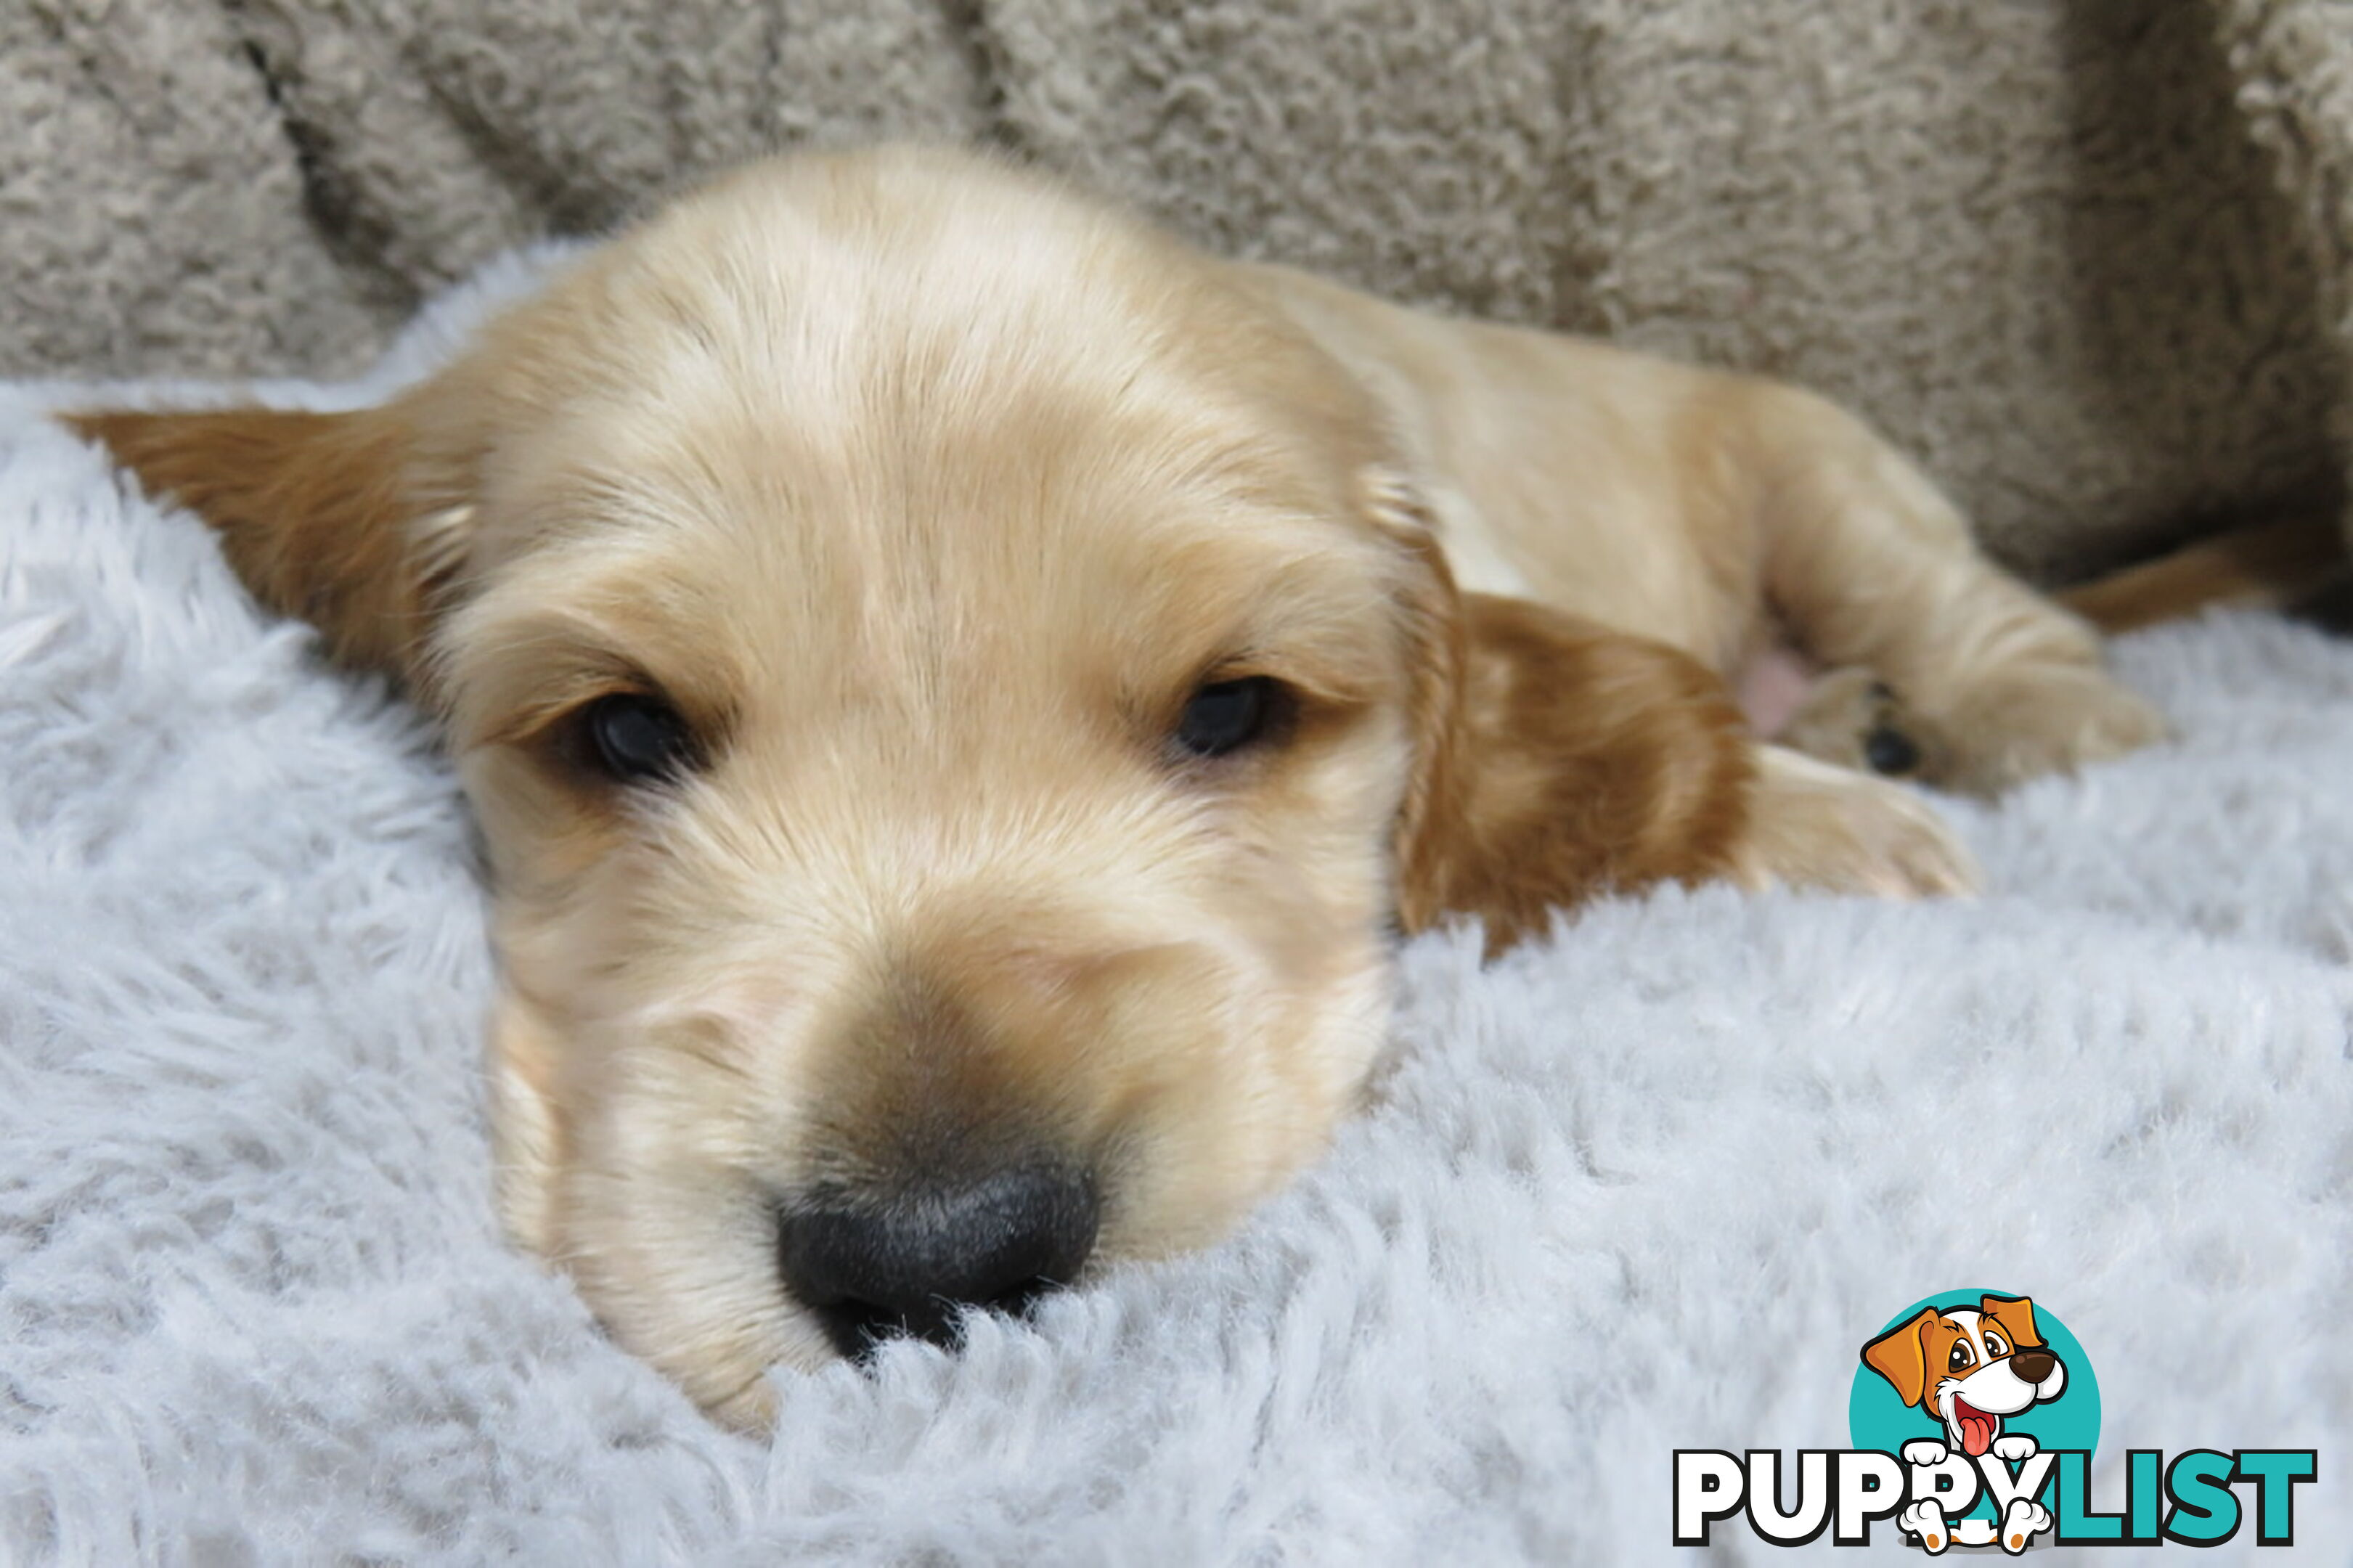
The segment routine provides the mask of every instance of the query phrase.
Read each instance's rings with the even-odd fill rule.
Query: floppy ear
[[[402,404],[342,414],[248,407],[209,411],[109,411],[69,415],[67,424],[104,444],[153,496],[169,497],[196,512],[219,533],[229,563],[263,604],[318,626],[333,658],[352,666],[385,670],[415,684],[429,600],[462,554],[470,511],[459,496],[434,493],[420,479],[413,425]]]
[[[554,1227],[555,1174],[565,1164],[570,1131],[559,1115],[556,1078],[560,1058],[560,1035],[540,1012],[506,983],[501,985],[490,1021],[490,1056],[494,1195],[500,1216],[511,1237],[540,1257],[553,1256],[558,1247]]]
[[[1983,1315],[1991,1319],[2005,1331],[2013,1346],[2038,1346],[2043,1343],[2036,1324],[2031,1298],[2003,1298],[1988,1295],[1981,1298],[1980,1309]]]
[[[1908,1407],[1921,1405],[1927,1393],[1926,1331],[1937,1321],[1938,1314],[1934,1308],[1924,1308],[1915,1317],[1865,1344],[1861,1352],[1863,1363],[1884,1378],[1900,1394]]]
[[[1416,932],[1451,914],[1482,918],[1490,958],[1546,927],[1552,911],[1608,891],[1735,875],[1756,765],[1742,716],[1718,676],[1680,651],[1520,600],[1457,593],[1431,530],[1398,508],[1395,490],[1383,525],[1415,558],[1416,580],[1404,601],[1414,674],[1409,703],[1416,755],[1397,836],[1398,910],[1404,930]]]

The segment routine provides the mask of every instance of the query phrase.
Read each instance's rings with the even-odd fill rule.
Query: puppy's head
[[[1015,1305],[1101,1258],[1156,1252],[1211,1237],[1316,1150],[1365,1078],[1383,1033],[1389,940],[1451,910],[1493,915],[1500,936],[1603,880],[1645,830],[1634,818],[1564,837],[1560,808],[1623,778],[1622,745],[1597,764],[1570,673],[1613,679],[1612,648],[1525,608],[1460,604],[1357,387],[1213,263],[990,163],[900,152],[756,166],[585,259],[439,375],[384,408],[351,414],[103,414],[80,419],[148,480],[205,512],[247,580],[276,605],[313,618],[343,658],[396,670],[442,716],[490,849],[503,986],[492,1034],[502,1210],[521,1240],[566,1266],[613,1332],[727,1418],[756,1425],[771,1406],[764,1372],[902,1331],[943,1336],[962,1305]]]
[[[2064,1386],[2063,1364],[2045,1346],[2036,1326],[2031,1299],[1981,1296],[1978,1308],[1925,1308],[1913,1318],[1864,1346],[1862,1359],[1902,1395],[1906,1405],[1920,1406],[1941,1421],[1971,1457],[1985,1453],[2001,1428],[2001,1416],[2018,1414],[2037,1402],[2056,1398]]]

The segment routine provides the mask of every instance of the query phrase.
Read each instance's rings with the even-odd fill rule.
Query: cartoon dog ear
[[[1669,880],[1694,882],[1733,874],[1756,771],[1749,735],[1721,679],[1682,652],[1519,600],[1457,592],[1430,523],[1400,484],[1377,484],[1376,520],[1409,556],[1411,577],[1401,597],[1413,677],[1409,703],[1415,754],[1396,837],[1398,921],[1409,934],[1455,914],[1482,918],[1489,958],[1547,927],[1552,911],[1600,894]]]
[[[1926,1335],[1938,1320],[1938,1312],[1929,1306],[1909,1320],[1865,1344],[1861,1352],[1862,1361],[1894,1387],[1907,1406],[1919,1406],[1928,1394],[1928,1363]]]
[[[69,426],[105,445],[152,496],[171,498],[199,514],[218,534],[230,564],[258,598],[274,610],[309,621],[322,632],[331,656],[348,665],[388,671],[415,686],[431,600],[464,558],[472,510],[446,480],[437,483],[424,472],[411,408],[394,405],[333,414],[251,407],[201,411],[104,411],[67,415]]]
[[[1982,1314],[1995,1321],[2004,1331],[2013,1347],[2040,1345],[2043,1342],[2036,1323],[2031,1298],[2007,1298],[1987,1295],[1981,1298],[1980,1308]]]

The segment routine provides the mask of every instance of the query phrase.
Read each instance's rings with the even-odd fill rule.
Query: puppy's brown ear
[[[1417,932],[1452,914],[1482,917],[1490,958],[1547,926],[1551,912],[1608,891],[1730,876],[1745,829],[1755,762],[1742,717],[1718,677],[1679,651],[1518,600],[1457,593],[1428,530],[1394,530],[1418,559],[1419,582],[1405,606],[1416,671],[1410,703],[1417,753],[1398,833],[1398,910],[1404,930]]]
[[[1983,1315],[1990,1319],[2004,1331],[2013,1347],[2038,1346],[2043,1342],[2036,1323],[2031,1298],[2007,1298],[1987,1295],[1980,1298],[1980,1309]]]
[[[321,413],[250,407],[207,411],[110,411],[69,415],[67,424],[102,443],[156,498],[169,497],[196,512],[218,532],[232,567],[264,604],[318,626],[336,660],[415,680],[429,594],[459,556],[469,511],[458,496],[432,493],[418,472],[413,427],[401,405],[342,413]]]
[[[1919,1406],[1927,1394],[1927,1356],[1925,1336],[1939,1317],[1935,1308],[1925,1308],[1914,1318],[1863,1345],[1861,1354],[1865,1364],[1883,1377],[1899,1394],[1907,1406]]]

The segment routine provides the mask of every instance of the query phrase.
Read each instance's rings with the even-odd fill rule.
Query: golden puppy
[[[1943,778],[1983,785],[2113,752],[2157,732],[2149,711],[2106,679],[2090,631],[1978,559],[1950,506],[1855,421],[1808,395],[1545,335],[1416,316],[1289,272],[1221,265],[1037,178],[962,154],[900,150],[771,161],[719,182],[573,266],[415,391],[361,413],[99,413],[78,418],[147,482],[203,513],[259,595],[318,625],[339,658],[395,671],[440,716],[489,845],[503,989],[491,1030],[501,1205],[516,1237],[570,1270],[609,1330],[726,1420],[756,1426],[773,1411],[765,1373],[903,1331],[945,1337],[963,1306],[1015,1306],[1095,1262],[1210,1238],[1315,1152],[1358,1091],[1383,1037],[1393,940],[1452,913],[1482,917],[1497,947],[1599,890],[1717,877],[1911,895],[1967,887],[1967,859],[1930,811],[1901,787],[1757,742],[1726,681],[1784,636],[1831,671],[1866,670],[1898,690]],[[1841,710],[1799,690],[1785,718]]]

